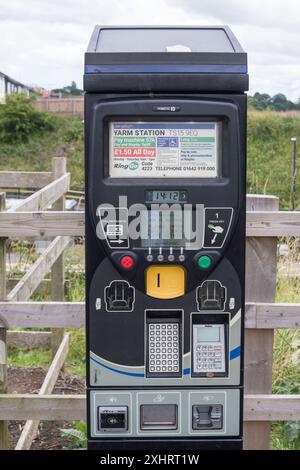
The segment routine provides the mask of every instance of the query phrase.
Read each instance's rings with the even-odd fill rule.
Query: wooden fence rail
[[[82,420],[86,419],[86,399],[84,395],[50,395],[45,394],[41,395],[21,394],[6,394],[0,396],[0,415],[2,419],[11,420],[25,420],[29,419],[38,420]],[[244,415],[244,421],[249,422],[300,420],[300,395],[270,395],[257,394],[253,395],[245,395]]]
[[[81,211],[64,213],[52,211],[50,212],[36,211],[34,212],[4,212],[0,213],[0,237],[14,237],[18,238],[31,237],[36,237],[40,238],[59,235],[78,236],[84,236],[84,212]],[[268,211],[259,211],[252,213],[247,211],[247,221],[246,230],[247,236],[256,238],[267,237],[300,236],[300,212],[280,211],[266,212]]]
[[[13,208],[8,210],[6,213],[18,212],[37,211],[41,211],[46,209],[50,206],[67,192],[69,188],[70,175],[68,173],[63,175],[59,178],[53,181],[43,188],[24,199],[20,199],[18,205]]]
[[[30,301],[6,302],[1,301],[0,304],[0,327],[11,328],[21,327],[22,328],[85,328],[85,302],[34,302]],[[246,329],[290,329],[299,328],[300,324],[300,304],[284,303],[277,304],[267,303],[246,303],[246,314],[245,323]]]
[[[0,188],[11,189],[39,189],[44,187],[49,184],[52,180],[52,172],[43,172],[9,171],[0,171]]]

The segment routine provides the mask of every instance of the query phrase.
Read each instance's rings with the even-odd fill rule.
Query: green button
[[[198,260],[198,267],[201,269],[207,269],[211,267],[212,261],[210,257],[205,255],[204,256],[200,256],[200,258]]]

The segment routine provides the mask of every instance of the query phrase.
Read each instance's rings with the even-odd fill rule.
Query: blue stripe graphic
[[[206,64],[117,64],[108,65],[104,64],[97,65],[85,65],[85,73],[88,74],[132,73],[210,73],[241,74],[247,74],[247,65],[234,64],[230,65]]]
[[[107,369],[122,375],[138,377],[145,377],[145,374],[137,373],[132,373],[115,369],[104,364],[99,361],[98,361],[92,357],[91,356],[91,360],[103,367]]]
[[[135,377],[145,377],[145,374],[139,373],[134,373],[123,371],[110,367],[91,357],[91,360],[103,367],[113,372],[123,375]],[[240,356],[241,350],[240,346],[239,346],[234,349],[230,351],[230,360],[232,360]],[[188,375],[192,372],[190,368],[186,368],[184,369],[183,370],[183,375]]]
[[[234,349],[230,351],[230,360],[232,360],[240,356],[241,350],[240,346],[239,346]]]

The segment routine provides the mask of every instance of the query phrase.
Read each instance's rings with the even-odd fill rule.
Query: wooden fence
[[[63,332],[63,328],[83,328],[85,324],[85,310],[83,302],[64,302],[63,252],[71,242],[71,237],[84,235],[84,212],[63,212],[63,198],[69,184],[69,175],[66,171],[65,158],[53,158],[53,173],[0,172],[0,188],[33,187],[38,189],[33,195],[23,201],[13,210],[5,211],[5,193],[1,194],[0,205],[0,418],[0,448],[7,448],[7,420],[27,420],[16,449],[29,449],[38,429],[39,420],[85,420],[85,395],[53,395],[52,390],[68,353],[69,335]],[[246,295],[245,374],[245,404],[244,408],[245,430],[245,449],[266,449],[269,445],[270,423],[276,420],[300,420],[300,395],[272,395],[272,365],[274,328],[300,328],[300,304],[274,304],[276,283],[277,237],[286,236],[300,236],[300,212],[279,212],[277,197],[249,195],[247,199]],[[31,347],[52,347],[53,359],[39,394],[34,395],[7,394],[7,348],[8,344]],[[6,239],[11,238],[23,239],[29,238],[35,239],[52,238],[48,247],[34,263],[20,281],[7,283],[13,287],[6,294]],[[50,284],[53,302],[34,302],[29,299],[35,291],[42,286],[49,288],[43,279],[51,269],[52,274]],[[12,328],[52,328],[51,332],[31,331],[11,331]]]
[[[70,116],[79,116],[83,118],[84,110],[83,99],[82,95],[78,97],[66,98],[51,98],[47,99],[39,98],[33,103],[34,107],[35,107],[41,111]]]

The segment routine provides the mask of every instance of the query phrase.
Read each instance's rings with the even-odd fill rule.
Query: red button
[[[131,269],[134,265],[134,260],[131,256],[125,255],[127,256],[122,257],[120,261],[121,266],[122,268],[127,270]]]

